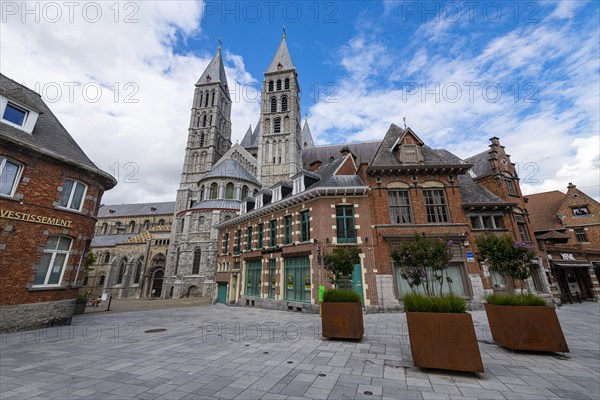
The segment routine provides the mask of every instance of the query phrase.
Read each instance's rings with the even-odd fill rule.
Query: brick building
[[[240,216],[218,225],[220,246],[217,264],[218,302],[311,312],[318,310],[318,286],[331,286],[328,274],[322,267],[319,256],[337,246],[354,245],[359,247],[362,256],[351,279],[353,289],[358,292],[367,311],[400,310],[399,298],[410,289],[393,264],[390,255],[393,246],[401,241],[412,240],[415,234],[436,237],[447,237],[453,240],[453,257],[447,271],[452,280],[451,291],[469,299],[472,307],[479,307],[486,293],[505,290],[503,278],[475,260],[474,239],[483,232],[507,233],[516,240],[530,242],[533,235],[525,202],[520,190],[515,169],[498,138],[491,138],[490,149],[465,160],[460,159],[446,150],[429,148],[411,129],[392,125],[382,141],[346,145],[314,147],[302,154],[305,169],[248,199],[242,204]],[[529,290],[549,294],[550,288],[540,262],[534,265],[534,276],[528,283]],[[342,149],[335,155],[334,148]]]
[[[600,218],[600,203],[581,191],[574,184],[569,183],[566,193],[555,191],[540,193],[527,196],[528,200],[528,206],[531,210],[531,220],[537,242],[542,252],[545,266],[551,271],[554,290],[557,296],[564,302],[571,302],[585,300],[600,300]]]
[[[156,202],[152,203],[104,205],[99,208],[95,234],[89,249],[94,252],[96,260],[91,271],[83,278],[82,287],[94,297],[106,292],[118,298],[127,297],[140,298],[161,296],[167,255],[171,231],[175,202]]]
[[[68,133],[38,94],[0,74],[0,331],[16,331],[71,323],[76,294],[82,279],[81,263],[92,239],[98,210],[103,192],[117,185],[115,179],[95,166]]]

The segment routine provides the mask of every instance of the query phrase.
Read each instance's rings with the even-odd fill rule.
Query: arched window
[[[230,182],[226,185],[225,196],[226,199],[233,199],[234,193],[234,184]]]
[[[164,219],[160,219],[158,222],[158,226],[161,226],[165,224],[165,223]]]
[[[279,78],[277,81],[277,90],[281,90],[282,88],[282,82]]]
[[[205,134],[203,133],[201,133],[200,138],[200,147],[204,147],[205,145]]]
[[[208,105],[209,98],[209,94],[207,91],[205,99],[204,107],[207,107]]]
[[[232,218],[231,217],[230,215],[226,215],[224,218],[224,221],[228,221]]]
[[[176,252],[175,267],[174,274],[177,275],[179,266],[180,258],[180,248],[177,248]]]
[[[282,104],[281,107],[281,111],[283,112],[287,111],[288,107],[288,101],[287,96],[283,96],[281,100]]]
[[[123,228],[121,222],[116,222],[115,227],[114,234],[120,234],[123,229],[124,231],[124,226]]]
[[[185,229],[185,218],[182,218],[180,221],[180,232],[183,233]]]
[[[274,133],[280,133],[281,131],[281,118],[278,117],[274,119],[273,123],[274,129]]]
[[[241,200],[244,201],[248,196],[248,190],[249,192],[248,186],[244,185],[242,188],[241,195]]]
[[[270,112],[273,113],[277,112],[277,99],[274,97],[273,96],[270,100]]]
[[[105,264],[109,263],[110,259],[110,254],[109,252],[105,252],[104,255],[104,260],[103,260]]]
[[[108,231],[108,225],[106,222],[102,224],[101,234],[104,235],[106,235]]]
[[[202,106],[203,94],[204,93],[200,93],[200,96],[199,101],[200,107]]]
[[[88,286],[88,279],[89,279],[88,275],[86,275],[83,277],[82,286]]]
[[[200,201],[204,200],[204,194],[205,188],[203,184],[200,189]]]
[[[284,82],[284,89],[287,90],[290,88],[290,79],[288,78],[286,78]]]
[[[128,228],[128,232],[131,233],[135,233],[136,224],[135,221],[130,221]]]
[[[209,122],[209,126],[212,126],[213,116],[214,115],[210,114]]]
[[[205,219],[202,215],[198,220],[198,230],[200,231],[204,229]]]
[[[139,284],[140,280],[141,272],[143,264],[143,257],[137,262],[136,266],[134,278],[134,284]]]
[[[203,116],[203,127],[206,127],[207,120],[207,116],[205,113]]]
[[[104,285],[105,281],[105,275],[100,275],[98,279],[98,286],[100,286]]]
[[[127,259],[125,258],[120,262],[119,266],[117,280],[117,284],[121,284],[123,283],[123,279],[125,274],[126,268]]]
[[[268,87],[268,91],[271,92],[274,90],[274,83],[272,79],[271,81],[269,81]]]
[[[192,267],[192,275],[199,275],[201,256],[201,249],[197,247],[194,251]]]
[[[209,196],[210,199],[217,199],[218,193],[218,187],[217,183],[212,183],[210,187],[210,191]]]
[[[213,91],[212,93],[211,106],[214,106],[215,104],[215,92]]]

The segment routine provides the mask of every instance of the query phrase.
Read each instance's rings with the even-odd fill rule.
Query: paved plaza
[[[315,315],[218,305],[117,313],[99,313],[74,317],[73,326],[2,335],[0,342],[0,399],[235,399],[538,399],[598,399],[600,395],[600,303],[565,305],[558,312],[571,352],[567,354],[512,352],[492,344],[484,311],[473,312],[485,372],[478,377],[473,374],[417,369],[412,364],[404,314],[365,314],[365,336],[361,342],[322,340],[320,336],[320,317]]]

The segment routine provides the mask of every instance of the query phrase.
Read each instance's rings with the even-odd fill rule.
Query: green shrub
[[[81,293],[77,293],[76,297],[76,301],[78,302],[82,302],[86,300],[86,298],[85,294]]]
[[[514,294],[504,295],[493,294],[485,297],[485,299],[489,304],[503,306],[545,306],[547,305],[544,299],[534,294],[518,295]]]
[[[425,312],[448,313],[462,313],[466,312],[466,301],[461,297],[454,295],[448,295],[431,297],[420,294],[411,293],[404,296],[403,299],[405,310],[408,312]]]
[[[352,290],[343,290],[329,289],[324,291],[323,302],[360,302],[360,297],[357,293]]]

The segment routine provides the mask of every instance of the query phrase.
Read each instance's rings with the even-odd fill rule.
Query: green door
[[[356,264],[353,271],[352,276],[352,289],[360,296],[361,302],[364,306],[363,292],[363,288],[362,273],[360,264]]]
[[[227,285],[225,284],[219,284],[218,287],[218,295],[217,302],[222,304],[226,304],[227,290]]]

